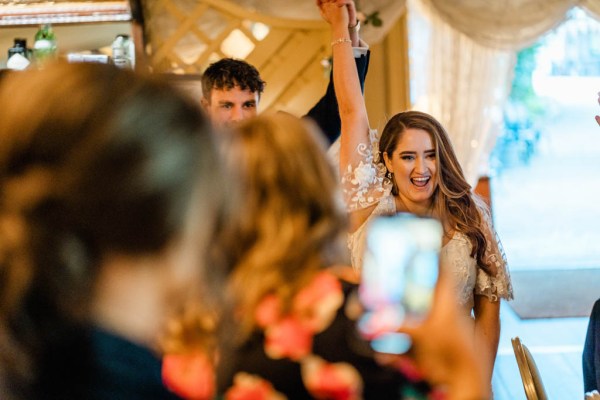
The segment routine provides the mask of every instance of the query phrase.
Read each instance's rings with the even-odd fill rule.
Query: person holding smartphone
[[[381,134],[370,128],[365,103],[357,79],[348,37],[344,28],[348,18],[345,0],[320,1],[320,10],[323,17],[331,25],[333,60],[333,73],[342,124],[339,155],[339,166],[343,192],[350,218],[349,241],[353,266],[359,271],[362,266],[367,222],[375,216],[403,212],[436,218],[442,223],[443,233],[440,261],[442,269],[448,269],[456,279],[456,295],[465,315],[472,315],[473,344],[485,360],[485,371],[490,383],[497,350],[500,330],[500,298],[511,299],[513,295],[507,264],[485,203],[475,195],[466,181],[445,128],[433,116],[417,111],[407,111],[396,114],[388,121]]]

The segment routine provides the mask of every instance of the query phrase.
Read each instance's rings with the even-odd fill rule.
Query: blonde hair
[[[448,134],[443,126],[434,118],[430,115],[419,111],[405,111],[397,114],[388,121],[382,133],[379,145],[380,154],[386,153],[391,157],[403,133],[408,129],[419,129],[428,132],[435,146],[437,165],[436,177],[438,185],[433,195],[434,213],[440,217],[443,222],[446,233],[453,230],[461,232],[467,236],[472,246],[471,257],[475,258],[478,264],[483,270],[492,275],[496,273],[495,266],[486,261],[485,253],[489,240],[486,236],[486,231],[491,229],[489,211],[481,198],[473,192],[471,187],[467,182],[459,162],[456,156]],[[398,196],[398,189],[393,181],[392,195]]]
[[[225,248],[230,258],[231,276],[229,288],[234,299],[234,309],[241,319],[241,329],[242,337],[250,333],[254,325],[254,311],[260,300],[269,293],[277,293],[288,306],[291,298],[304,283],[319,269],[347,260],[345,245],[343,240],[347,225],[346,215],[338,188],[338,179],[325,153],[325,144],[316,126],[287,114],[279,113],[259,116],[244,123],[222,144],[229,168],[237,173],[241,181],[242,206],[233,217],[227,235],[231,239]]]

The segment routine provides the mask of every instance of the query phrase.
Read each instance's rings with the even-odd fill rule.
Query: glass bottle
[[[112,61],[114,65],[123,68],[134,68],[134,52],[133,43],[130,39],[129,35],[123,34],[118,34],[112,44]]]
[[[33,49],[33,55],[36,63],[41,66],[46,62],[57,57],[57,44],[55,35],[51,25],[49,24],[43,24],[35,35],[35,39]]]
[[[8,59],[10,59],[13,55],[18,54],[19,54],[26,58],[29,58],[28,55],[26,39],[22,38],[14,38],[14,42],[13,47],[9,48],[8,51]]]

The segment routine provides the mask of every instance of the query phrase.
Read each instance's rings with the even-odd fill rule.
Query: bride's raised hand
[[[352,3],[350,0],[317,0],[317,4],[319,8],[320,13],[323,19],[335,28],[337,26],[343,26],[345,29],[348,25],[349,19],[348,5]]]

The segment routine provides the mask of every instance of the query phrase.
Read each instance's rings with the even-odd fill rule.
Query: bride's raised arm
[[[341,131],[339,157],[339,167],[345,201],[351,216],[351,231],[359,227],[366,219],[383,193],[383,182],[386,168],[379,161],[378,153],[376,148],[377,142],[376,133],[370,130],[367,112],[355,65],[348,26],[355,25],[355,21],[349,21],[348,7],[355,7],[351,0],[317,0],[322,17],[331,25],[331,42],[333,57],[333,75],[334,83],[341,121]]]
[[[362,161],[355,156],[357,145],[369,143],[368,133],[369,129],[367,113],[357,74],[348,25],[356,22],[348,20],[348,5],[353,6],[352,2],[339,0],[322,2],[320,9],[324,19],[331,24],[331,42],[333,58],[333,76],[336,95],[338,102],[342,130],[340,148],[340,167],[350,165],[356,166],[358,161]]]

